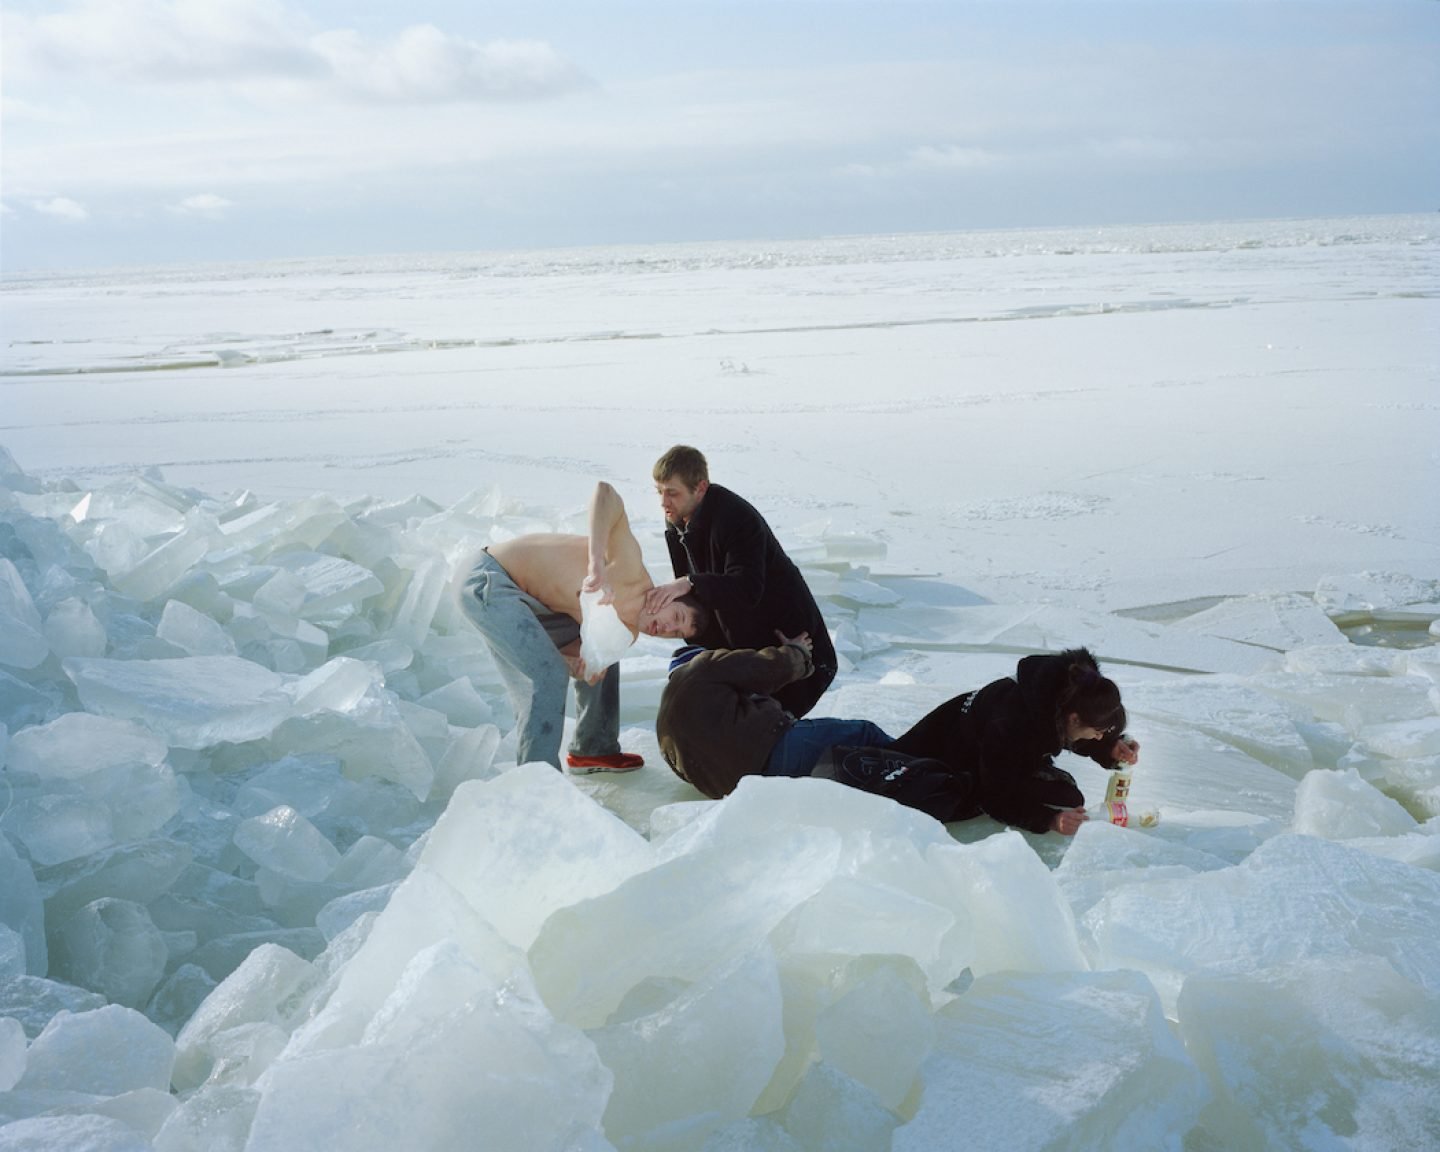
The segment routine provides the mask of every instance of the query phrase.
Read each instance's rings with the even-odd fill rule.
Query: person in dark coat
[[[1123,734],[1127,718],[1116,685],[1101,674],[1096,660],[1085,648],[1077,648],[1050,655],[1030,655],[1019,660],[1015,676],[1001,679],[938,706],[893,743],[893,749],[914,756],[933,757],[974,775],[978,807],[998,821],[1038,833],[1053,831],[1072,836],[1086,818],[1084,797],[1071,775],[1055,765],[1052,758],[1064,749],[1088,757],[1107,769],[1137,762],[1139,744]]]
[[[690,593],[714,614],[714,632],[700,639],[704,646],[732,649],[760,649],[773,644],[776,634],[807,633],[813,642],[813,669],[808,676],[790,682],[774,695],[784,709],[797,719],[807,714],[833,681],[839,664],[820,609],[802,575],[758,511],[736,493],[709,481],[706,458],[695,448],[677,444],[661,457],[652,470],[667,522],[665,536],[676,580],[653,589],[647,596],[646,609],[656,613],[678,596]]]
[[[971,780],[936,760],[892,754],[890,737],[872,721],[829,718],[794,719],[774,698],[785,686],[811,674],[811,639],[805,633],[761,649],[705,649],[690,644],[676,652],[657,713],[656,732],[662,756],[676,774],[712,800],[729,795],[745,775],[816,776],[882,795],[945,821],[970,813]]]

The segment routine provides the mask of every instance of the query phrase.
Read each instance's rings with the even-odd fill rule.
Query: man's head
[[[711,619],[710,611],[694,595],[688,594],[680,597],[653,613],[642,607],[637,623],[639,630],[647,635],[669,639],[692,639],[700,636],[708,629]]]
[[[708,466],[705,458],[699,450],[686,445],[675,445],[656,462],[652,473],[667,522],[677,526],[687,523],[700,503],[708,487]]]

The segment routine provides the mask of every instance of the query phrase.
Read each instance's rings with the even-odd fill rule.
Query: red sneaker
[[[590,774],[600,772],[628,772],[641,768],[644,763],[643,758],[637,754],[621,753],[593,756],[568,754],[566,758],[567,765],[574,774]]]

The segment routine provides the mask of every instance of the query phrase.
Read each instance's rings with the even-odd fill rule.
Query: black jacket
[[[836,655],[821,612],[799,569],[786,555],[765,520],[751,504],[722,486],[711,484],[683,532],[668,524],[665,536],[675,576],[690,576],[696,597],[716,615],[716,633],[699,639],[707,648],[764,649],[777,644],[776,629],[789,638],[807,631],[813,644],[814,672],[776,692],[776,698],[796,718],[808,712],[833,680],[837,667]]]
[[[997,680],[976,691],[953,698],[932,711],[896,741],[894,748],[907,754],[938,758],[975,774],[979,807],[998,821],[1038,833],[1048,831],[1056,809],[1082,807],[1085,801],[1072,776],[1054,765],[1052,758],[1063,749],[1064,723],[1059,708],[1070,664],[1079,662],[1099,671],[1093,656],[1082,647],[1055,655],[1032,655],[1020,659],[1015,677]],[[1108,748],[1100,741],[1078,741],[1071,750],[1109,768]]]

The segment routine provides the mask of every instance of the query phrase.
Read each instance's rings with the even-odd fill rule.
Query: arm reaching
[[[640,547],[630,528],[622,498],[609,482],[599,481],[596,486],[589,507],[588,559],[587,574],[582,584],[582,592],[601,592],[599,603],[606,604],[613,602],[612,571],[621,582],[635,580],[643,571],[643,559]]]

